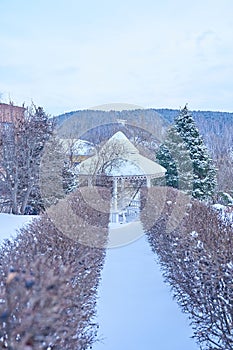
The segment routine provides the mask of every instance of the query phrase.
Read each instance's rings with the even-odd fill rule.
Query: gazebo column
[[[88,176],[88,187],[91,187],[92,185],[92,177],[90,176]]]
[[[119,211],[118,210],[117,200],[118,190],[118,182],[117,178],[114,178],[113,183],[113,207],[115,212]]]
[[[119,214],[117,211],[115,214],[115,223],[119,223]]]
[[[146,177],[146,180],[147,188],[150,188],[151,186],[151,181],[150,177]]]
[[[123,176],[121,179],[121,190],[123,191],[125,187],[125,179]]]

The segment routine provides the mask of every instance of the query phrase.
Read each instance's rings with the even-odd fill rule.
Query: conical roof
[[[123,154],[123,152],[126,154],[138,154],[139,152],[137,148],[133,145],[123,132],[119,131],[120,132],[115,133],[104,145],[102,148],[102,151],[108,151],[112,146],[116,151],[116,153],[119,152],[119,148]]]
[[[162,176],[166,173],[166,169],[157,163],[139,154],[138,150],[123,133],[119,131],[112,136],[103,146],[99,152],[94,156],[89,158],[81,163],[78,167],[78,171],[80,175],[95,175],[103,173],[108,176],[140,176],[144,175],[157,176]]]

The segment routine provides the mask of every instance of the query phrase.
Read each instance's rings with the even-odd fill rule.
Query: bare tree
[[[7,123],[1,123],[0,128],[0,137],[1,141],[0,150],[0,175],[2,183],[5,185],[6,191],[9,197],[12,214],[22,214],[24,213],[31,194],[38,182],[38,173],[42,151],[45,144],[52,132],[53,128],[53,124],[41,107],[32,106],[27,108],[23,117],[17,122],[13,118]]]
[[[78,140],[75,138],[71,136],[70,137],[65,139],[61,139],[61,141],[62,147],[63,147],[67,157],[69,163],[69,167],[72,168],[73,168],[76,162],[77,154],[77,146]]]

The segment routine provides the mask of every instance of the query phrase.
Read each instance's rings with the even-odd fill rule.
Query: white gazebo
[[[124,223],[126,219],[125,215],[129,215],[136,211],[137,207],[139,208],[140,199],[139,198],[139,188],[142,186],[150,187],[152,179],[164,177],[166,170],[165,168],[153,161],[141,155],[138,150],[122,132],[117,132],[98,150],[97,150],[95,155],[85,160],[78,165],[77,170],[80,178],[84,179],[89,186],[98,184],[103,179],[107,178],[107,182],[111,182],[113,186],[113,195],[111,213],[111,222],[119,222],[119,215]]]

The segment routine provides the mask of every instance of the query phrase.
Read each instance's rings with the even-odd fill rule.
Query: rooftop
[[[85,175],[104,174],[108,176],[141,176],[145,175],[156,176],[160,175],[161,176],[165,175],[166,169],[157,163],[141,155],[138,150],[122,132],[117,132],[105,143],[99,152],[95,155],[82,162],[78,167],[78,171],[80,175]]]

